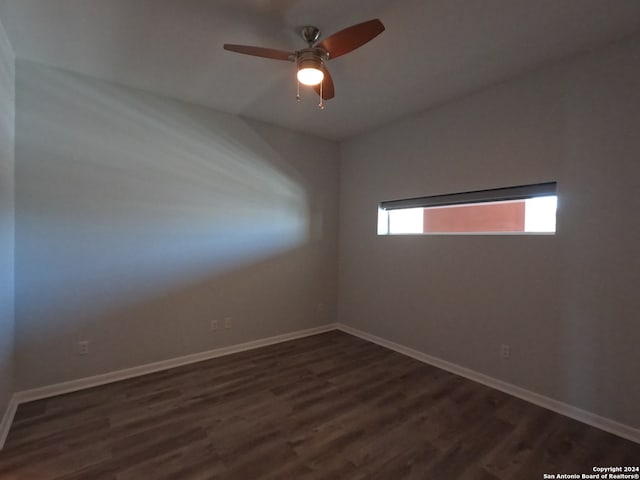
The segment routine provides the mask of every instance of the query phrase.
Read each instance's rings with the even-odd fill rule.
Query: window
[[[383,202],[379,205],[378,216],[378,235],[417,234],[462,234],[555,233],[557,199],[555,182],[433,196]]]

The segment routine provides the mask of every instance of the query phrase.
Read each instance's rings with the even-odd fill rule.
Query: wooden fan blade
[[[323,64],[322,68],[324,75],[322,83],[322,98],[325,100],[332,99],[335,95],[334,84],[331,75],[327,69]],[[320,84],[313,86],[314,90],[320,95]]]
[[[224,44],[223,47],[226,50],[238,53],[255,56],[272,59],[287,61],[294,61],[295,57],[295,53],[275,49],[241,45],[231,44]]]
[[[333,59],[345,54],[365,44],[384,31],[385,27],[379,19],[372,20],[357,24],[342,30],[326,38],[315,46],[325,49],[329,54],[329,58]]]

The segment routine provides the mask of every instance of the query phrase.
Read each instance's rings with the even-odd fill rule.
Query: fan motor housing
[[[317,48],[312,48],[308,49],[305,49],[297,53],[297,63],[298,69],[307,68],[315,68],[320,69],[324,62],[327,58],[327,53],[323,49]]]

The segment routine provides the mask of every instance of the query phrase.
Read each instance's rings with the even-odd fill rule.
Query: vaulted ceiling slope
[[[325,137],[339,140],[518,75],[546,63],[615,41],[640,31],[640,0],[192,0],[0,0],[0,16],[18,57],[107,80]],[[303,91],[303,102],[297,105],[294,64],[235,54],[222,49],[223,42],[296,50],[305,46],[298,32],[303,25],[316,25],[326,36],[350,25],[373,18],[381,18],[387,30],[361,48],[330,63],[337,94],[322,112],[316,108],[317,98],[309,88]]]

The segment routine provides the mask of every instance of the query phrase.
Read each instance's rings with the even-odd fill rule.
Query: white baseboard
[[[18,402],[15,396],[16,395],[12,395],[6,409],[4,414],[0,423],[0,451],[4,445],[10,429],[18,406]]]
[[[581,409],[565,403],[486,375],[399,344],[343,324],[337,324],[337,329],[408,356],[417,360],[490,387],[552,411],[631,441],[640,443],[640,429],[635,428]]]
[[[107,384],[185,365],[258,348],[314,335],[337,329],[336,324],[329,324],[323,326],[279,335],[235,345],[215,349],[120,370],[32,389],[17,392],[13,395],[0,425],[0,451],[3,447],[17,408],[19,404]]]
[[[33,389],[17,392],[12,397],[0,424],[0,451],[3,447],[19,404],[85,389],[189,364],[322,333],[336,329],[390,349],[418,360],[519,398],[547,409],[640,444],[640,430],[528,390],[410,348],[343,324],[331,324],[244,343],[197,353],[162,361]]]

